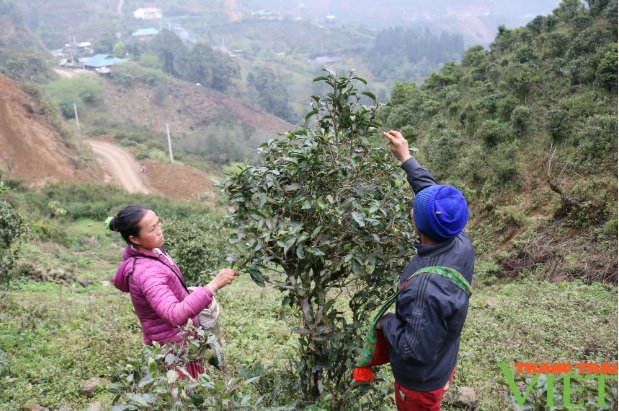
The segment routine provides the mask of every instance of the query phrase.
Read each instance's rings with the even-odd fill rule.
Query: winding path
[[[96,157],[107,174],[105,181],[114,184],[119,185],[131,193],[151,193],[155,190],[150,189],[140,171],[140,166],[136,160],[128,153],[121,148],[111,143],[100,141],[90,140],[89,142]]]

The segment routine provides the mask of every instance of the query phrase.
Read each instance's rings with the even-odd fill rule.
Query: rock
[[[80,394],[88,398],[92,398],[98,387],[103,381],[103,379],[94,377],[86,381],[80,391]]]
[[[49,409],[42,406],[32,400],[28,400],[22,407],[22,410],[27,411],[49,411]]]
[[[473,389],[468,387],[460,387],[457,389],[455,403],[472,409],[476,407],[476,395]]]
[[[101,286],[105,287],[109,287],[111,284],[111,282],[109,281],[103,281],[101,284]]]
[[[98,402],[97,402],[90,404],[87,410],[88,411],[101,411],[102,409],[102,404]]]

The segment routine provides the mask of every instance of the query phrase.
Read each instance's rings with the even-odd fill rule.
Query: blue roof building
[[[146,28],[144,29],[139,29],[133,32],[131,36],[134,37],[144,38],[148,38],[156,36],[159,32],[157,29],[153,28]]]
[[[126,62],[128,60],[114,57],[107,54],[98,54],[84,62],[84,68],[89,68],[93,69],[97,68],[106,67]]]

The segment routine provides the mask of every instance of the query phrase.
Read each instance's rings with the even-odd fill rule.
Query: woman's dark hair
[[[127,244],[131,244],[129,237],[132,236],[137,236],[140,230],[139,223],[150,208],[142,205],[131,205],[119,211],[110,221],[108,228],[112,231],[119,232]]]

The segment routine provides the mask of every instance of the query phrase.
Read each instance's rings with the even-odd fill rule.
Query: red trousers
[[[422,392],[410,390],[402,386],[395,382],[395,391],[396,403],[398,411],[441,411],[440,405],[443,397],[448,388],[452,383],[456,370],[455,367],[448,382],[445,386],[429,392]]]

